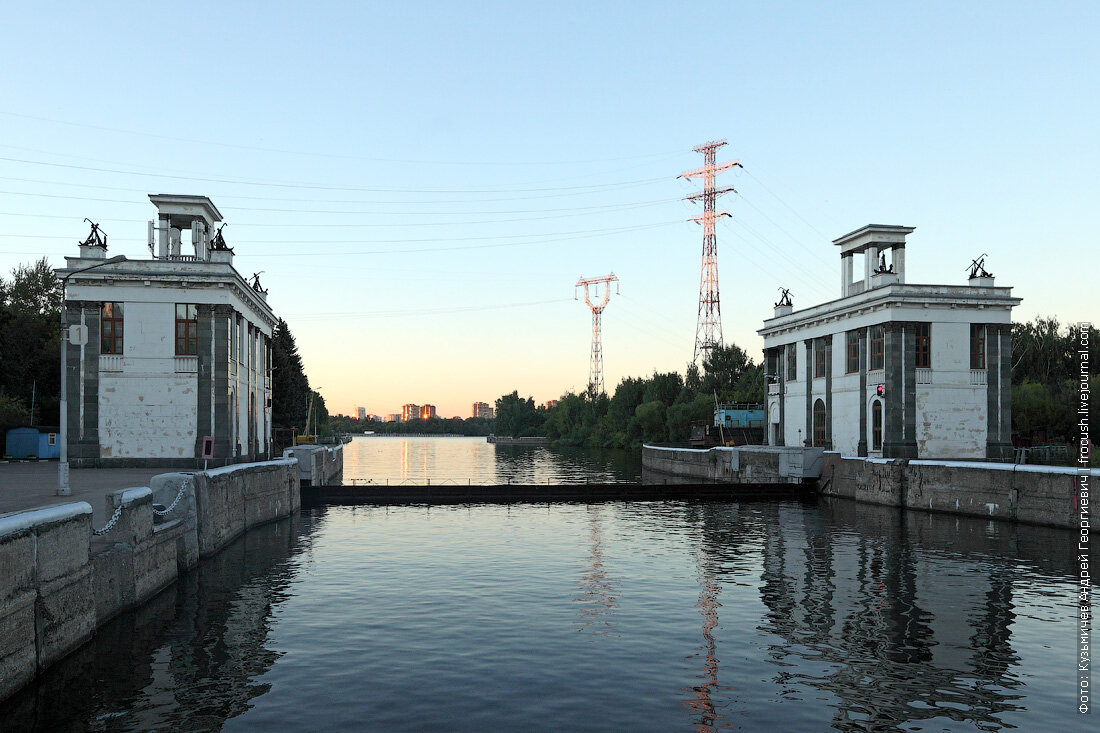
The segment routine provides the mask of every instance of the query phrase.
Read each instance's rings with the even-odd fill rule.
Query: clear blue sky
[[[718,228],[724,334],[760,358],[757,330],[783,284],[801,308],[838,296],[839,263],[830,240],[868,222],[916,226],[906,257],[909,282],[963,283],[968,260],[984,252],[997,280],[1025,299],[1015,319],[1097,320],[1098,236],[1085,213],[1097,209],[1100,5],[1096,3],[924,3],[905,8],[889,3],[394,3],[8,5],[0,32],[4,77],[0,108],[0,266],[4,271],[43,254],[58,265],[86,232],[85,215],[102,222],[114,254],[143,257],[149,192],[209,194],[230,222],[225,232],[244,276],[261,270],[274,308],[292,325],[310,376],[335,412],[394,412],[405,402],[435,403],[442,415],[468,415],[470,404],[516,389],[543,402],[587,380],[591,314],[572,298],[575,279],[615,271],[623,286],[603,315],[607,384],[626,376],[682,369],[692,356],[702,235],[678,173],[700,164],[692,146],[716,137],[730,140],[720,159],[739,158],[746,167],[724,177],[740,192],[721,201],[733,217]]]

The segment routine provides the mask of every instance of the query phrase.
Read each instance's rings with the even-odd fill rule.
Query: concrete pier
[[[643,469],[675,479],[695,478],[736,486],[808,481],[819,495],[846,498],[866,503],[1067,528],[1078,528],[1079,479],[1085,473],[1073,467],[1021,465],[1007,463],[851,457],[818,448],[754,446],[705,450],[656,446],[643,446]],[[1099,469],[1090,469],[1089,478],[1100,478]]]
[[[205,557],[212,556],[252,527],[288,516],[300,507],[298,461],[291,459],[236,465],[205,472],[166,474],[153,477],[146,486],[115,490],[106,494],[104,510],[109,519],[93,533],[93,511],[89,502],[77,501],[0,515],[0,700],[5,699],[63,657],[90,641],[97,628],[119,613],[145,603]]]

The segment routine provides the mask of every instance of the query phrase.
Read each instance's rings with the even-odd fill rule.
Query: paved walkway
[[[38,462],[0,462],[0,514],[75,501],[86,501],[93,507],[93,526],[97,528],[105,524],[108,517],[105,507],[107,493],[120,489],[148,485],[152,476],[177,470],[193,470],[193,468],[144,468],[70,469],[70,482],[73,495],[68,497],[56,496],[58,461],[42,461]]]

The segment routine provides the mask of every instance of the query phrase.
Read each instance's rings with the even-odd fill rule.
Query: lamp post
[[[58,486],[55,495],[62,496],[70,496],[72,492],[69,482],[69,467],[67,459],[67,366],[67,345],[69,341],[69,335],[66,330],[66,321],[65,291],[68,279],[74,275],[107,265],[119,263],[127,260],[124,255],[119,255],[86,267],[72,271],[61,278],[62,292],[61,325],[61,375],[59,407],[60,411],[60,449],[58,475]]]

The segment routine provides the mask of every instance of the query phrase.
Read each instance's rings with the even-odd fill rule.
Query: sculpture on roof
[[[210,245],[210,249],[213,251],[227,251],[232,252],[232,250],[227,244],[222,233],[222,229],[227,225],[223,223],[217,230],[212,239]]]
[[[888,267],[886,263],[884,251],[879,256],[879,265],[874,271],[874,273],[879,274],[892,273],[894,270],[893,263]]]
[[[974,259],[968,267],[970,271],[969,276],[971,278],[978,278],[993,277],[992,273],[985,270],[984,261],[988,254],[984,253],[978,258]]]
[[[791,297],[790,290],[785,288],[780,287],[779,290],[781,294],[780,300],[774,304],[776,307],[793,306]]]
[[[265,271],[260,271],[252,275],[252,279],[250,285],[255,292],[265,295],[269,292],[261,286],[259,276]]]
[[[84,241],[80,242],[80,246],[89,246],[100,247],[107,250],[107,235],[100,228],[98,224],[93,222],[87,217],[83,220],[91,225],[91,230],[88,236]]]

